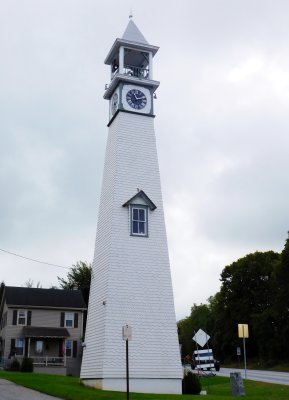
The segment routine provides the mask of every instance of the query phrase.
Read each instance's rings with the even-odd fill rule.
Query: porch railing
[[[61,357],[38,357],[32,356],[33,363],[34,365],[43,366],[65,366],[65,358]]]

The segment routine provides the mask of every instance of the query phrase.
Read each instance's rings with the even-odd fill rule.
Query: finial
[[[129,19],[132,19],[133,17],[132,7],[130,10]]]

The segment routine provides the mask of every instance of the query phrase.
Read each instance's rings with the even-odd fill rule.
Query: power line
[[[55,264],[50,263],[34,259],[24,256],[8,251],[0,248],[0,251],[7,253],[14,256],[29,260],[35,262],[43,264],[60,268],[65,269],[71,269],[68,267],[66,267]]]

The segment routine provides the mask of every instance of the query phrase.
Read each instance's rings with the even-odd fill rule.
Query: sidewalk
[[[14,383],[4,379],[0,379],[0,400],[63,400],[58,398],[50,396],[46,394],[41,393],[34,390],[29,389],[22,386],[17,385]]]

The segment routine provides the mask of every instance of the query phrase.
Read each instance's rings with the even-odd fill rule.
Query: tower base
[[[165,378],[161,379],[143,378],[145,379],[133,378],[129,378],[129,388],[130,392],[143,393],[175,394],[182,394],[182,379],[167,379]],[[82,379],[82,383],[86,386],[94,387],[98,389],[125,392],[127,389],[127,384],[126,379],[120,378],[104,378],[102,379]]]

